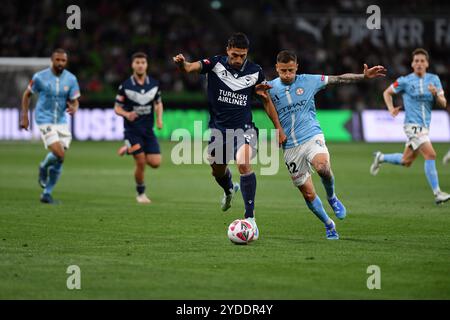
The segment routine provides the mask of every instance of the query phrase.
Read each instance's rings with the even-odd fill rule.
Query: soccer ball
[[[232,242],[236,244],[247,244],[253,240],[255,235],[255,231],[252,226],[248,221],[240,219],[237,219],[231,223],[228,228],[228,237],[231,241]]]

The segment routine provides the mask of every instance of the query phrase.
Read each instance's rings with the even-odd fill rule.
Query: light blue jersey
[[[292,84],[288,85],[283,84],[280,77],[268,82],[272,87],[269,92],[278,114],[281,125],[287,136],[287,141],[283,147],[285,149],[292,148],[306,142],[316,135],[322,133],[319,122],[316,117],[316,110],[314,97],[316,93],[325,87],[328,81],[328,76],[318,75],[303,74],[296,75],[295,80]]]
[[[417,76],[414,72],[399,78],[390,86],[396,94],[400,94],[402,95],[405,112],[405,124],[415,124],[429,128],[431,117],[431,111],[435,101],[435,99],[427,87],[431,84],[437,88],[438,93],[443,92],[441,82],[438,76],[434,74],[427,73],[422,77]]]
[[[77,77],[65,69],[61,74],[62,75],[56,76],[52,71],[50,67],[34,74],[28,88],[33,94],[38,92],[39,96],[35,110],[35,120],[38,125],[47,124],[62,124],[66,123],[66,115],[67,101],[76,99],[80,97],[80,92]]]

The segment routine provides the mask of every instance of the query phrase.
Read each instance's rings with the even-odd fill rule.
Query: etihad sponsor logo
[[[308,100],[302,100],[299,102],[297,102],[293,104],[291,104],[279,109],[279,113],[289,112],[296,111],[300,108],[305,106],[307,101]]]

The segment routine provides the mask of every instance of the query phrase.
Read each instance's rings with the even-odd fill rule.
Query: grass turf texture
[[[322,224],[307,208],[298,191],[292,185],[283,161],[276,176],[260,176],[257,169],[258,184],[256,202],[257,221],[261,234],[259,240],[247,246],[233,245],[226,237],[227,226],[232,221],[243,216],[242,196],[238,194],[229,212],[222,213],[219,206],[222,192],[212,177],[207,165],[173,165],[170,161],[171,143],[162,143],[164,162],[159,170],[146,170],[147,191],[154,203],[148,206],[136,204],[132,157],[118,158],[115,152],[120,143],[90,142],[74,142],[67,155],[62,176],[54,192],[54,197],[63,203],[56,206],[41,205],[38,200],[41,191],[37,182],[37,166],[46,153],[40,143],[3,143],[0,148],[0,299],[11,299],[279,299],[450,299],[450,203],[436,206],[425,177],[421,158],[409,169],[384,164],[377,178],[368,175],[373,151],[397,152],[403,149],[402,144],[329,144],[338,195],[347,207],[348,216],[343,222],[337,220],[326,202],[324,191],[316,174],[314,178],[316,188],[332,218],[336,221],[341,240],[328,241]],[[438,155],[437,166],[442,189],[450,191],[450,166],[442,167],[441,160],[449,145],[435,144]],[[81,290],[67,290],[66,284],[68,265],[78,265],[81,269]],[[381,290],[368,290],[366,286],[368,265],[378,265],[381,269]],[[238,178],[236,167],[232,166],[234,181]]]

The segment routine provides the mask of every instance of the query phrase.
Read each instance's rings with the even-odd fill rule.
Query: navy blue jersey
[[[149,131],[153,130],[154,120],[154,103],[161,100],[161,94],[159,88],[159,83],[154,79],[148,76],[147,76],[143,85],[139,84],[132,75],[120,85],[116,99],[116,104],[122,107],[125,111],[129,112],[133,111],[138,114],[138,118],[131,122],[124,118],[124,123],[125,131],[134,130],[140,130]]]
[[[255,90],[255,86],[265,80],[263,72],[260,66],[247,60],[246,60],[240,70],[235,69],[229,65],[227,56],[215,56],[212,58],[200,60],[202,66],[201,73],[207,75],[208,85],[207,85],[210,116],[209,127],[221,130],[230,129],[247,129],[252,122],[251,104]]]

